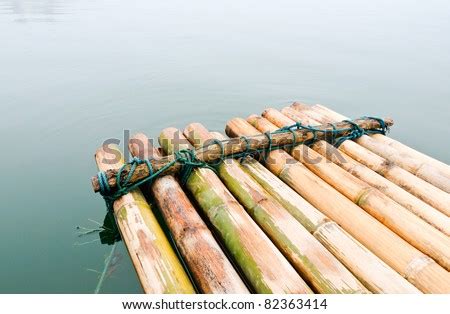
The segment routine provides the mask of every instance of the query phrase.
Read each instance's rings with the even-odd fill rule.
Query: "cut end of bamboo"
[[[150,139],[143,133],[136,133],[129,139],[128,146],[131,153],[134,157],[138,157],[141,159],[151,159],[160,158],[160,154],[157,148],[154,147]]]

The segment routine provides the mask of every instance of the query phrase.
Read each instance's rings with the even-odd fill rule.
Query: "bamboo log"
[[[223,154],[226,156],[243,152],[249,149],[264,149],[269,147],[271,142],[273,145],[287,145],[292,144],[294,140],[298,142],[309,140],[315,137],[315,133],[307,130],[294,130],[295,138],[291,132],[276,133],[272,135],[272,139],[270,142],[266,135],[258,135],[248,139],[232,139],[223,145]],[[195,155],[198,160],[209,162],[214,161],[221,156],[222,151],[222,147],[216,144],[214,144],[195,151]],[[136,182],[150,176],[150,171],[146,164],[139,164],[129,179],[130,184]],[[177,158],[171,154],[158,160],[151,160],[150,162],[155,173],[170,164],[172,164]],[[112,192],[118,189],[116,180],[118,169],[108,169],[105,171],[106,179]],[[362,119],[353,121],[364,129],[372,129],[381,127],[379,121],[372,119]],[[343,136],[348,135],[351,131],[352,125],[346,122],[335,124],[338,129],[338,136]],[[162,175],[172,174],[177,172],[181,169],[181,164],[177,162],[162,173]],[[98,177],[94,176],[91,180],[92,186],[95,192],[100,192],[100,187]],[[121,174],[121,179],[127,178],[131,169],[131,165],[127,164],[124,168]],[[316,128],[326,131],[333,131],[332,126],[327,125]],[[320,139],[325,137],[324,132],[319,132],[316,137]],[[387,118],[385,122],[388,126],[393,124],[392,119]],[[108,151],[116,152],[108,147]]]
[[[420,291],[398,274],[346,232],[338,225],[315,208],[287,185],[253,158],[247,158],[241,165],[244,170],[249,174],[275,199],[331,252],[372,292],[377,293],[420,293]],[[222,141],[226,139],[221,133],[215,132],[210,132],[211,136]],[[371,271],[366,271],[369,266]]]
[[[450,235],[450,218],[400,187],[379,174],[358,162],[343,152],[336,149],[336,148],[324,141],[320,141],[312,146],[313,149],[328,159],[347,171],[385,194],[404,207],[446,235]],[[282,111],[288,114],[292,120],[285,120],[284,123],[288,125],[293,122],[298,121],[312,125],[316,125],[320,123],[305,114],[286,106]],[[270,114],[266,114],[265,117],[275,122],[277,126],[284,125],[279,121],[277,112],[274,109]]]
[[[446,215],[450,217],[450,196],[446,193],[425,181],[419,178],[393,163],[392,163],[352,141],[347,141],[339,147],[339,149],[359,162],[365,165],[380,174],[430,205]]]
[[[437,169],[438,169],[441,174],[448,179],[450,178],[450,166],[445,163],[420,152],[404,144],[389,137],[379,134],[374,134],[369,136],[380,142],[388,145],[397,151],[401,157],[402,155],[412,163],[423,164],[428,164]],[[296,110],[306,110],[308,115],[315,117],[316,120],[325,123],[327,121],[341,121],[348,118],[324,106],[317,104],[310,107],[304,104],[295,103],[290,106]],[[426,170],[423,168],[422,172]]]
[[[302,124],[305,124],[313,126],[318,125],[317,120],[315,120],[309,116],[305,114],[304,114],[300,116],[301,112],[292,108],[293,107],[283,107],[281,111],[282,114],[287,117],[291,120],[296,121],[301,121]],[[268,118],[263,114],[262,116],[266,118]]]
[[[345,141],[338,149],[345,153],[357,161],[365,165],[376,172],[380,174],[425,202],[448,216],[450,215],[450,198],[449,194],[439,189],[433,185],[414,175],[386,159],[378,155],[358,144],[352,141]],[[319,115],[321,123],[326,123],[335,122],[328,112],[328,116],[316,111],[315,116]],[[307,111],[303,110],[301,112],[309,115],[312,110],[316,110],[316,106]]]
[[[410,158],[414,158],[424,163],[427,163],[438,169],[447,177],[450,177],[450,166],[440,161],[420,152],[402,143],[389,137],[379,134],[375,134],[371,137],[385,144],[390,146],[396,150],[402,155],[410,156]]]
[[[176,179],[169,175],[156,179],[151,186],[146,188],[153,196],[181,254],[187,265],[197,286],[202,293],[249,293],[247,288],[211,233],[184,192]],[[129,142],[130,153],[134,156],[138,156],[142,159],[155,158],[161,158],[160,153],[151,144],[146,135],[140,133],[133,136]]]
[[[450,166],[447,164],[420,152],[400,142],[389,137],[378,134],[373,134],[371,137],[392,147],[399,151],[401,155],[406,155],[421,161],[432,165],[437,168],[448,177],[450,177]],[[334,120],[338,115],[337,113],[332,111],[324,106],[318,104],[311,106],[311,111],[318,113],[326,117],[330,120]],[[339,121],[342,121],[345,116],[340,115]]]
[[[329,163],[326,158],[305,145],[300,145],[291,150],[291,155],[297,160],[301,162],[309,169],[352,201],[400,236],[412,245],[435,260],[446,269],[450,270],[450,238],[439,231],[375,188],[333,163]],[[262,132],[265,132],[285,126],[283,124],[275,125],[268,129],[259,125],[258,121],[266,118],[252,119],[256,128]],[[288,125],[292,125],[295,121],[291,120]],[[274,119],[268,122],[279,122]]]
[[[314,206],[339,224],[354,237],[423,292],[432,293],[450,293],[450,282],[449,273],[428,257],[399,237],[389,229],[329,185],[284,151],[275,149],[271,154],[271,159],[277,161],[272,163],[266,163],[266,167],[301,195]],[[227,122],[227,132],[229,136],[239,136],[253,134],[257,131],[243,119],[236,118]]]
[[[298,111],[305,112],[308,116],[317,121],[322,121],[323,116],[323,112],[316,112],[318,111],[312,109],[312,107],[306,104],[298,102],[294,102],[290,107]],[[342,116],[343,117],[340,121],[348,119],[346,117]],[[329,122],[323,122],[325,124]],[[326,120],[327,119],[323,120],[326,121]]]
[[[186,186],[217,232],[226,247],[255,291],[259,293],[310,293],[311,290],[270,240],[249,216],[238,202],[230,193],[212,170],[204,168],[197,168],[192,173],[187,181]],[[173,139],[177,138],[185,140],[183,136],[176,128],[164,129],[160,137],[160,144],[165,152],[171,152],[175,149],[189,148],[188,144],[183,144],[175,148]]]
[[[248,174],[242,169],[238,161],[229,158],[218,166],[218,172],[219,176],[229,190],[243,206],[251,216],[310,286],[316,293],[367,293],[368,291],[344,266],[279,203],[273,198]],[[202,125],[198,123],[191,123],[186,128],[183,135],[195,146],[200,146],[213,139],[208,130]]]
[[[139,190],[135,190],[121,197],[115,201],[113,205],[114,215],[123,240],[127,248],[141,284],[145,293],[195,293],[194,289],[188,277],[163,232],[144,197]],[[110,167],[119,168],[123,162],[122,157],[113,164],[108,164],[104,161],[114,158],[103,146],[96,151],[95,158],[99,169],[104,170]],[[117,146],[115,148],[116,152],[120,152]]]
[[[385,178],[354,160],[354,159],[342,152],[338,153],[336,148],[324,141],[321,141],[314,145],[313,149],[343,168],[388,196],[401,205],[447,236],[450,236],[450,218],[441,212],[432,207]]]
[[[399,145],[385,145],[384,141],[376,140],[372,137],[365,135],[355,140],[357,143],[384,158],[395,163],[399,166],[420,178],[432,184],[438,188],[450,194],[450,175],[448,167],[436,167],[434,163],[429,162],[418,154],[411,154],[411,150],[401,149],[403,148],[398,149]],[[347,118],[321,105],[321,111],[328,110],[328,116],[332,116],[334,121],[341,121],[347,119]],[[307,112],[310,114],[317,115],[317,113],[312,108]],[[299,106],[294,106],[295,109],[302,110]],[[378,135],[377,138],[383,138],[386,136]],[[303,105],[302,108],[305,110]]]

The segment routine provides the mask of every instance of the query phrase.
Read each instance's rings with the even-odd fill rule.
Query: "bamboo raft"
[[[211,132],[199,123],[189,124],[183,131],[173,128],[164,129],[159,136],[159,148],[153,147],[146,135],[140,133],[133,136],[127,144],[134,160],[125,164],[118,147],[109,146],[99,147],[95,156],[100,173],[92,179],[93,190],[104,196],[113,214],[144,291],[150,293],[450,293],[450,166],[417,151],[385,135],[384,128],[393,124],[392,119],[362,118],[353,121],[323,106],[295,103],[280,110],[268,108],[260,115],[231,119],[226,126],[226,134]],[[163,221],[158,221],[156,214],[163,216]]]

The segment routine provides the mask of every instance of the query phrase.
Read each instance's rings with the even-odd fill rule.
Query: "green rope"
[[[272,137],[272,133],[268,131],[263,134],[268,138],[268,147],[264,152],[264,156],[263,158],[266,163],[269,154],[273,149]]]
[[[219,157],[212,161],[208,162],[197,159],[195,149],[184,149],[174,153],[175,159],[157,171],[154,171],[150,159],[141,160],[138,156],[133,158],[119,169],[116,175],[116,181],[117,189],[113,192],[110,186],[105,171],[98,172],[97,176],[100,188],[99,191],[105,200],[108,210],[112,210],[112,206],[115,200],[145,183],[150,184],[164,172],[176,164],[181,164],[179,176],[181,185],[185,185],[193,170],[197,168],[204,168],[209,169],[217,173],[216,169],[225,158],[235,158],[243,161],[246,157],[258,154],[263,154],[264,161],[267,161],[268,156],[271,151],[279,149],[292,149],[301,144],[310,145],[316,142],[318,133],[324,134],[325,140],[338,148],[345,140],[355,139],[365,134],[386,134],[389,130],[383,119],[372,117],[364,117],[361,119],[371,119],[376,120],[380,123],[380,128],[365,130],[352,121],[344,120],[352,126],[348,128],[337,129],[334,124],[330,124],[333,130],[324,130],[313,127],[309,125],[303,125],[299,122],[289,126],[283,127],[272,132],[267,132],[263,133],[268,139],[268,148],[251,149],[250,138],[241,135],[240,139],[246,141],[246,149],[242,152],[225,156],[224,151],[224,141],[213,139],[203,146],[203,148],[214,144],[219,146],[220,150]],[[292,143],[283,145],[273,145],[272,135],[288,132],[292,133]],[[148,176],[134,183],[130,182],[138,165],[146,164],[149,174]],[[306,141],[297,143],[297,136],[294,130],[306,130],[312,133],[313,137]],[[131,166],[127,176],[122,180],[123,171],[127,166]],[[341,132],[349,132],[346,136],[336,137]]]
[[[217,139],[211,139],[208,145],[206,145],[204,146],[208,146],[212,144],[215,144],[219,146],[221,151],[220,152],[220,157],[214,161],[210,162],[209,164],[215,168],[219,166],[222,161],[224,154],[224,148],[223,141],[221,141]]]
[[[328,123],[332,128],[333,130],[330,131],[325,134],[326,138],[326,141],[332,144],[333,145],[335,145],[336,139],[336,125],[333,123]]]
[[[196,158],[195,151],[194,149],[186,149],[175,152],[175,160],[171,164],[177,163],[177,162],[181,164],[181,168],[179,176],[180,176],[180,184],[185,185],[192,172],[195,168],[207,168],[215,172],[216,170],[213,163],[207,163]],[[222,157],[223,155],[223,149],[222,151]],[[219,158],[223,160],[223,157]]]
[[[245,141],[246,145],[246,146],[245,150],[240,154],[242,155],[239,160],[240,160],[240,163],[244,163],[247,159],[247,157],[255,157],[256,153],[257,152],[251,149],[250,140],[245,136],[241,136],[240,139],[241,140]]]

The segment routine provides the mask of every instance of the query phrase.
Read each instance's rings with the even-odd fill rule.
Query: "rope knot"
[[[343,120],[343,122],[346,122],[350,124],[351,126],[349,134],[346,136],[340,137],[334,144],[335,147],[339,147],[344,141],[348,140],[352,140],[360,137],[365,134],[366,134],[366,131],[357,124],[354,122],[350,120]]]
[[[203,168],[207,168],[216,172],[215,168],[211,165],[203,161],[199,160],[196,156],[194,149],[184,149],[174,153],[176,162],[181,163],[180,175],[179,173],[180,179],[180,184],[185,185],[191,174],[194,169],[199,167]]]
[[[364,116],[360,119],[370,119],[375,120],[379,123],[380,127],[377,129],[366,130],[365,133],[368,134],[379,134],[386,135],[390,130],[389,126],[387,126],[384,120],[380,118],[376,117],[368,116]]]

